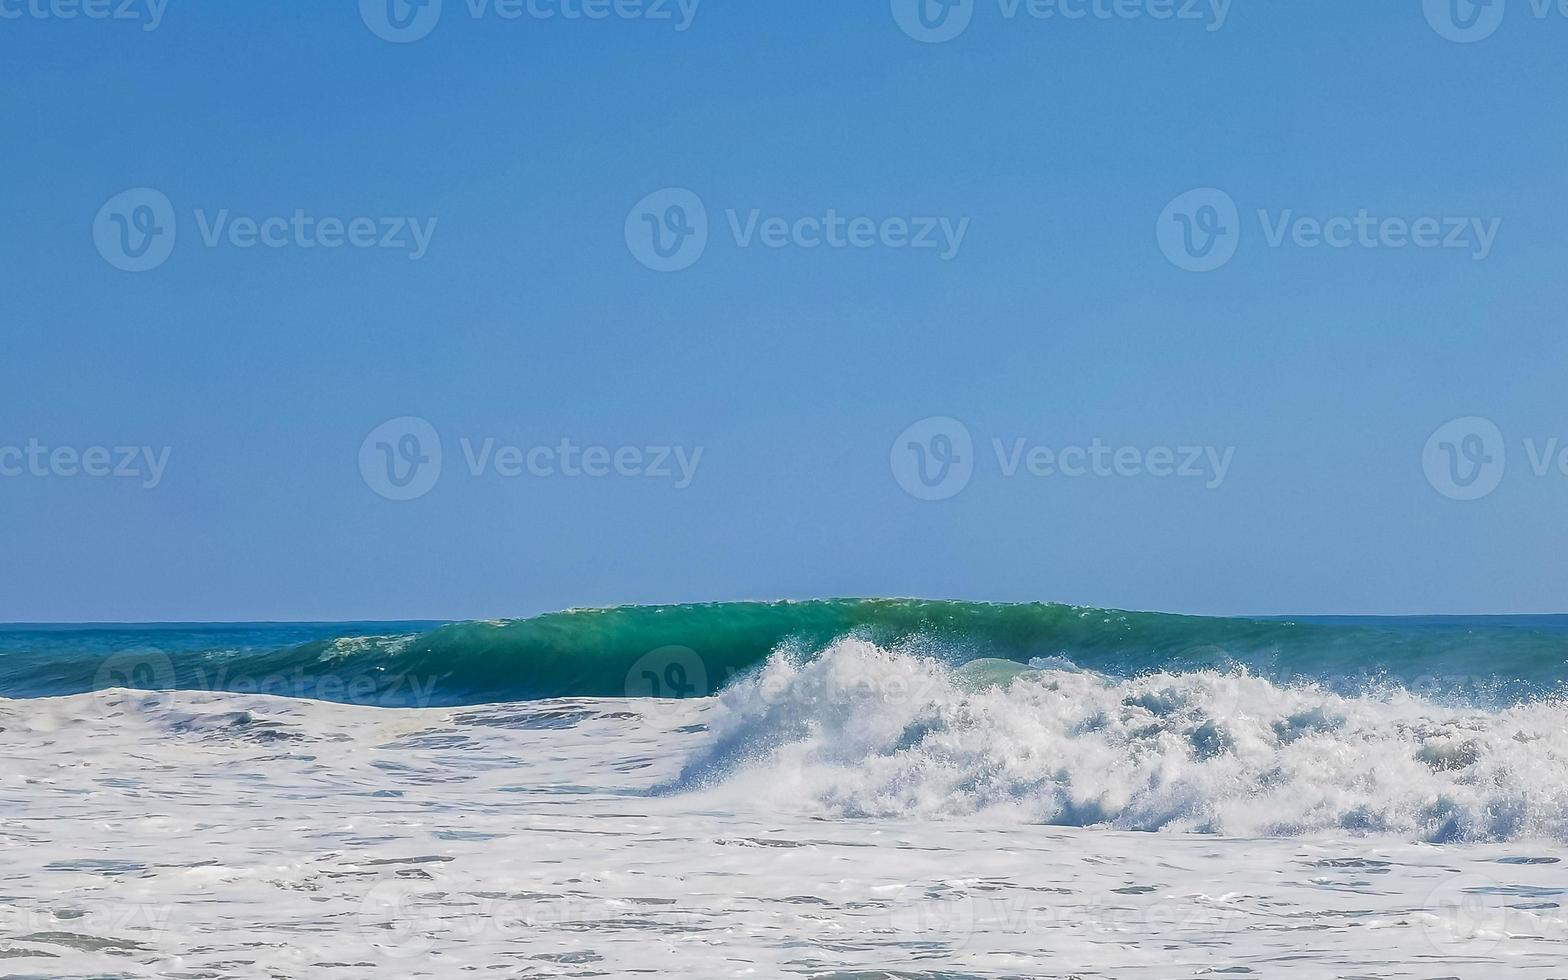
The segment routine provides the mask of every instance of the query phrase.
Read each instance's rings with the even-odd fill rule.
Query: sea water
[[[486,623],[3,628],[0,638],[0,975],[21,977],[620,976],[654,973],[699,977],[1568,977],[1568,715],[1561,699],[1568,625],[1561,617],[1341,620],[1200,619],[1049,606],[849,600],[589,610]]]

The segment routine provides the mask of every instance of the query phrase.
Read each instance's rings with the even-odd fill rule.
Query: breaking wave
[[[1393,684],[1347,697],[1315,683],[1282,684],[1243,672],[1199,671],[1116,677],[1054,660],[1030,666],[983,660],[956,667],[914,649],[895,649],[848,637],[814,657],[785,651],[722,694],[709,720],[714,738],[669,789],[740,793],[832,817],[984,818],[1129,830],[1195,832],[1248,837],[1343,832],[1393,835],[1436,843],[1568,838],[1568,711],[1556,697],[1489,710],[1443,705]]]

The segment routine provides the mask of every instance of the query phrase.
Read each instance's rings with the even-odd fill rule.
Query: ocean
[[[1568,616],[1213,619],[1074,607],[883,599],[627,607],[481,622],[0,626],[0,977],[810,977],[815,978],[1568,977],[1568,709]]]

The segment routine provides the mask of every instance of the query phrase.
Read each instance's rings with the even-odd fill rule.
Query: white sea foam
[[[737,792],[829,816],[959,818],[975,815],[1049,824],[1263,836],[1343,832],[1387,834],[1420,841],[1500,841],[1539,838],[1568,841],[1568,717],[1561,702],[1533,703],[1494,712],[1444,707],[1395,688],[1359,697],[1343,697],[1313,686],[1281,687],[1261,678],[1205,672],[1120,679],[1043,664],[1031,671],[986,662],[955,670],[931,658],[846,638],[814,658],[777,654],[760,672],[724,691],[714,721],[715,743],[689,763],[681,785],[727,785]]]
[[[1357,976],[1560,979],[1568,924],[1563,845],[1547,840],[1439,846],[1365,833],[1243,839],[1173,832],[1179,826],[1265,824],[1268,806],[1336,825],[1362,768],[1454,782],[1508,801],[1517,791],[1494,734],[1533,731],[1538,715],[1452,715],[1414,701],[1339,702],[1312,691],[1270,693],[1255,681],[1197,677],[1114,684],[1086,673],[1053,671],[989,688],[1018,668],[982,663],[955,673],[909,655],[846,642],[814,667],[780,661],[718,700],[566,699],[464,709],[378,709],[254,695],[124,692],[0,703],[0,952],[8,975],[32,977],[417,978],[671,975],[681,977],[942,978],[1094,975],[1139,980],[1230,974],[1304,980]],[[1060,799],[1094,800],[1124,826],[1162,826],[1164,833],[1028,824]],[[1551,790],[1560,743],[1522,743],[1540,802]],[[1272,789],[1250,800],[1240,785],[1270,764],[1314,806]],[[684,769],[712,783],[670,791]],[[1234,723],[1221,735],[1202,731],[1216,712]],[[1287,756],[1312,738],[1322,744],[1299,760]]]

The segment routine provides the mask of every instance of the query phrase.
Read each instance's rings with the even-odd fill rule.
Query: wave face
[[[1283,686],[1313,683],[1348,696],[1390,683],[1432,700],[1496,707],[1550,697],[1563,685],[1568,647],[1568,617],[1294,620],[1210,618],[1113,611],[1051,604],[1003,604],[891,599],[849,599],[796,602],[704,604],[575,610],[520,620],[439,624],[349,624],[306,626],[192,626],[85,628],[0,627],[0,696],[21,697],[64,695],[115,687],[268,693],[381,706],[447,706],[562,697],[703,697],[760,668],[777,649],[812,654],[849,635],[886,648],[917,647],[928,657],[954,665],[987,658],[1021,664],[1051,660],[1110,677],[1133,679],[1150,673],[1245,672]]]
[[[941,819],[975,816],[1031,823],[1256,837],[1341,832],[1379,834],[1433,842],[1568,841],[1568,711],[1555,699],[1490,711],[1441,705],[1395,686],[1349,698],[1310,683],[1287,687],[1247,674],[1159,672],[1121,679],[1059,663],[1030,669],[1006,662],[977,661],[958,668],[914,651],[886,649],[868,641],[846,638],[813,658],[781,652],[762,670],[725,690],[710,721],[714,739],[665,791],[704,789],[793,811],[803,806],[819,816]]]

